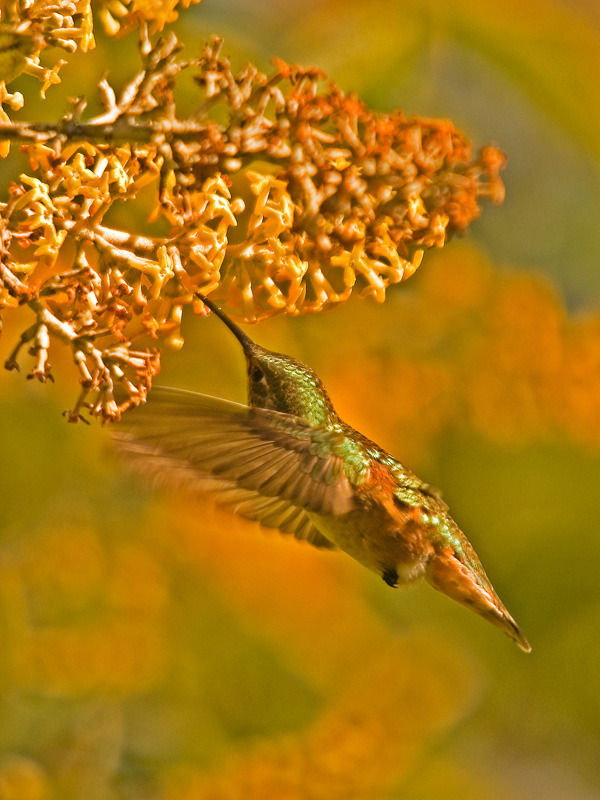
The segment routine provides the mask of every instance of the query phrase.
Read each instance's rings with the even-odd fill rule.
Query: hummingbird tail
[[[465,607],[470,609],[502,630],[525,652],[531,652],[531,646],[495,592],[482,569],[480,576],[459,560],[449,550],[434,554],[429,563],[426,578],[430,585]]]

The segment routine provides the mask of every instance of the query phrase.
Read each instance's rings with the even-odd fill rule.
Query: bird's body
[[[248,370],[248,406],[189,392],[172,389],[153,389],[147,405],[128,413],[116,437],[120,446],[145,469],[173,483],[213,492],[219,501],[240,515],[308,541],[315,546],[340,549],[384,579],[392,587],[421,579],[500,627],[526,652],[531,647],[497,596],[469,542],[449,514],[447,506],[437,493],[398,461],[339,418],[320,379],[309,367],[290,357],[269,351],[252,342],[219,308],[202,298],[233,332],[244,348]]]

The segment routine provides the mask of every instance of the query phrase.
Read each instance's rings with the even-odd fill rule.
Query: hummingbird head
[[[199,294],[200,300],[231,330],[242,346],[247,364],[248,388],[248,406],[256,408],[263,408],[296,415],[314,424],[322,424],[336,415],[326,390],[321,381],[311,368],[291,357],[270,351],[256,344],[217,306],[207,298]]]
[[[531,647],[514,620],[503,604],[493,588],[473,548],[453,520],[446,514],[446,524],[441,536],[434,538],[433,547],[426,569],[425,578],[430,585],[464,606],[469,608],[501,629],[525,652],[530,652]]]

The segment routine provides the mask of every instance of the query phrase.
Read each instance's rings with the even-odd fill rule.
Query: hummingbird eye
[[[263,371],[257,366],[253,366],[250,373],[251,380],[256,383],[260,382],[263,379],[264,375]]]

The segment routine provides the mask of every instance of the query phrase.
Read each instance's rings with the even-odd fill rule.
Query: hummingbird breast
[[[314,526],[333,544],[360,563],[386,580],[390,585],[407,584],[424,577],[428,562],[433,549],[422,528],[410,514],[401,515],[383,491],[375,489],[366,496],[356,496],[356,507],[345,514],[339,516],[308,513]]]

